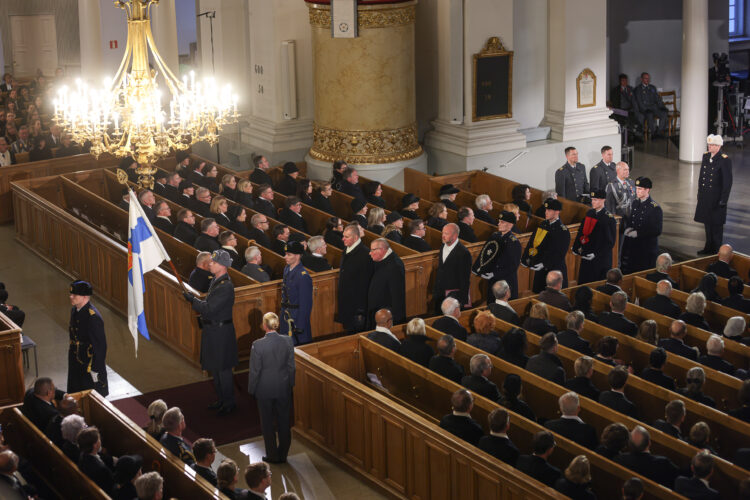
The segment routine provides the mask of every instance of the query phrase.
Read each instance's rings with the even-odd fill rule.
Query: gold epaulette
[[[722,155],[723,158],[728,158],[728,155],[724,153]]]
[[[89,312],[91,316],[92,316],[96,315],[95,311],[93,309],[89,309]]]

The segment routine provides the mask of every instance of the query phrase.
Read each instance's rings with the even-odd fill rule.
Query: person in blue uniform
[[[518,287],[517,272],[522,253],[522,247],[517,237],[511,232],[516,220],[515,215],[508,211],[502,211],[499,216],[498,223],[498,231],[492,234],[483,247],[472,267],[472,272],[480,276],[487,281],[487,304],[492,303],[496,300],[492,293],[492,288],[495,282],[505,280],[509,285],[511,292],[511,299],[518,298]]]
[[[720,151],[724,141],[721,136],[712,134],[707,137],[708,151],[703,155],[699,179],[696,211],[693,219],[704,224],[706,241],[703,249],[698,252],[699,256],[717,253],[723,241],[723,227],[726,221],[727,207],[728,200],[732,185],[732,163],[727,154]]]
[[[209,270],[214,277],[209,287],[206,298],[202,300],[189,292],[183,291],[184,297],[201,316],[202,331],[200,360],[202,369],[211,372],[218,400],[209,405],[209,409],[217,410],[220,417],[236,410],[232,371],[238,362],[238,352],[232,313],[235,296],[234,286],[226,270],[232,266],[232,258],[226,250],[219,249],[212,252]]]
[[[623,233],[625,240],[622,248],[621,267],[623,274],[628,274],[654,267],[659,253],[658,244],[658,238],[662,231],[663,214],[662,209],[650,196],[650,191],[652,187],[652,181],[646,177],[639,177],[636,181],[636,199],[632,202],[630,218]]]
[[[312,306],[312,279],[301,263],[301,257],[304,252],[304,246],[299,241],[290,241],[286,246],[284,258],[287,265],[284,269],[283,275],[280,334],[293,336],[294,345],[306,344],[312,341],[310,318]]]
[[[581,256],[581,262],[579,271],[578,284],[582,284],[605,279],[607,271],[612,267],[612,251],[616,238],[617,226],[615,218],[604,207],[606,196],[605,190],[600,189],[591,192],[592,209],[588,211],[582,224],[572,248],[573,253]]]
[[[545,209],[545,220],[534,231],[530,237],[521,259],[521,264],[535,271],[533,283],[533,292],[538,293],[546,288],[546,277],[548,272],[554,270],[561,271],[563,278],[562,288],[567,288],[568,284],[567,275],[567,268],[565,260],[570,244],[570,232],[558,217],[563,206],[560,201],[556,199],[548,198],[543,205]]]
[[[648,123],[648,129],[651,136],[654,137],[662,136],[669,120],[667,120],[668,111],[661,98],[656,87],[650,83],[650,75],[645,72],[641,74],[641,83],[635,88],[634,93],[638,110]],[[656,119],[660,120],[657,128]]]
[[[72,393],[95,388],[105,398],[108,394],[106,363],[107,344],[103,320],[100,313],[90,301],[93,289],[89,282],[79,280],[71,283],[69,291],[72,308],[70,317],[69,332],[70,343],[68,357],[67,393]]]
[[[586,174],[586,169],[584,165],[578,162],[578,153],[575,147],[565,147],[566,163],[555,172],[555,190],[559,196],[574,201],[589,203],[588,196],[590,190],[589,181]]]

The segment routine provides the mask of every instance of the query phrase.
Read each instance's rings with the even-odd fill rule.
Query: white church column
[[[606,63],[606,2],[599,0],[555,0],[549,2],[548,41],[548,91],[544,123],[551,128],[551,139],[557,141],[568,141],[618,133],[617,123],[607,117],[612,113],[606,107],[607,68]],[[589,69],[596,76],[593,101],[578,102],[577,78],[584,69]]]
[[[102,52],[100,8],[99,1],[82,0],[78,0],[79,26],[80,49],[81,53],[81,76],[85,79],[93,81],[97,86],[100,82],[102,67]]]
[[[683,20],[681,94],[679,160],[687,162],[700,162],[703,154],[706,150],[707,120],[708,122],[706,99],[708,92],[708,82],[706,76],[706,67],[709,62],[708,31],[708,0],[683,0]]]
[[[176,15],[175,6],[175,0],[160,0],[158,4],[154,4],[151,8],[151,27],[158,51],[168,68],[179,78],[179,51],[177,33]]]

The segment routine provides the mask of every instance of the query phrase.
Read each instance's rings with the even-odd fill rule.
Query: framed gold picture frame
[[[596,76],[592,70],[588,68],[584,68],[579,74],[576,80],[577,100],[577,108],[593,107],[596,106]]]
[[[490,37],[481,52],[473,55],[472,122],[487,120],[512,117],[512,75],[513,51],[506,51],[498,37]]]

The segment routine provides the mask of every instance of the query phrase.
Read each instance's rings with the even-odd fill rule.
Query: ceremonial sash
[[[541,244],[548,233],[548,230],[543,229],[538,227],[532,243],[532,247],[529,251],[529,255],[536,256],[538,252],[538,248]]]
[[[590,241],[589,237],[596,225],[598,221],[598,219],[588,216],[585,217],[582,233],[582,236],[580,240],[581,244],[584,245]]]

